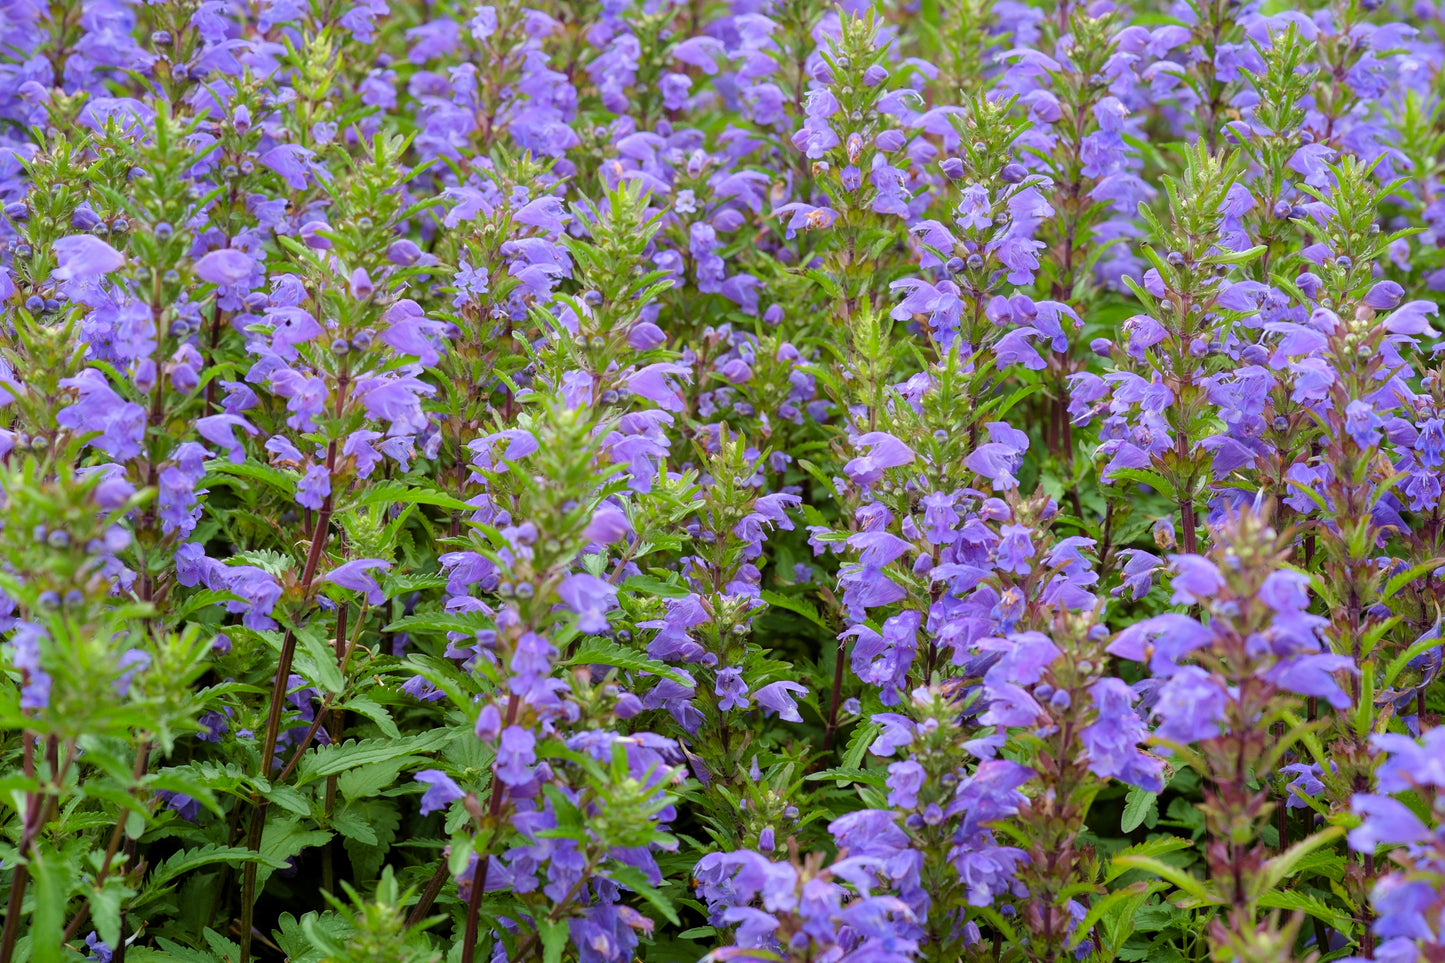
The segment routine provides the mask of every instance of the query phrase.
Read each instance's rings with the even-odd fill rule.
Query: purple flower
[[[1348,834],[1349,845],[1357,851],[1372,853],[1381,845],[1400,845],[1421,842],[1431,837],[1430,831],[1413,811],[1393,797],[1357,793],[1352,800],[1352,811],[1364,818],[1364,822]]]
[[[807,694],[808,688],[798,683],[785,680],[781,680],[764,686],[753,694],[759,705],[768,710],[776,711],[782,721],[795,722],[803,722],[802,718],[797,709],[797,705],[791,693]]]
[[[607,612],[617,606],[617,588],[608,581],[589,574],[573,574],[564,579],[558,586],[558,595],[571,611],[579,615],[578,629],[585,633],[605,632],[608,627]]]
[[[1141,752],[1137,746],[1148,737],[1148,731],[1133,708],[1134,694],[1128,685],[1119,679],[1110,677],[1097,680],[1089,689],[1098,718],[1079,733],[1088,754],[1090,771],[1103,778],[1116,778],[1151,792],[1162,792],[1163,761]]]
[[[626,381],[627,390],[637,396],[653,402],[668,411],[682,411],[684,407],[680,392],[670,376],[676,375],[689,379],[691,372],[689,368],[680,364],[660,362],[648,365],[634,372]]]
[[[71,378],[60,380],[60,386],[76,390],[80,400],[56,413],[56,420],[59,425],[81,434],[97,434],[87,444],[104,452],[117,461],[125,461],[140,453],[146,425],[146,412],[140,405],[125,401],[111,388],[104,375],[92,368],[87,368]]]
[[[421,799],[421,814],[426,815],[447,808],[452,802],[464,797],[465,793],[450,777],[440,770],[430,769],[417,772],[414,779],[428,786]]]
[[[1031,532],[1026,526],[1009,524],[1000,528],[1001,539],[997,548],[997,566],[1002,571],[1025,575],[1029,574],[1031,567],[1027,560],[1037,554],[1031,540]]]
[[[740,669],[733,667],[728,667],[718,670],[714,692],[719,698],[718,708],[721,712],[733,709],[747,709],[750,705],[750,701],[747,697],[748,687],[742,678]]]
[[[328,573],[322,580],[363,594],[367,603],[371,605],[382,605],[387,598],[376,581],[369,573],[372,569],[390,570],[391,562],[380,559],[356,559],[345,563]]]
[[[55,280],[66,281],[101,276],[118,270],[125,265],[125,257],[106,242],[90,234],[66,236],[54,242],[53,249],[58,265],[54,272]]]
[[[1361,448],[1371,448],[1378,444],[1382,436],[1380,429],[1383,423],[1372,405],[1366,401],[1354,400],[1349,403],[1345,410],[1344,431]]]
[[[612,505],[603,502],[594,512],[583,534],[589,540],[606,544],[612,544],[631,534],[632,529],[625,513]]]
[[[888,768],[888,776],[886,783],[889,789],[888,804],[893,807],[906,810],[915,808],[918,804],[917,795],[924,785],[926,778],[926,771],[917,761],[908,760],[891,764]]]
[[[247,434],[253,436],[258,435],[258,429],[244,418],[229,414],[220,414],[203,417],[196,421],[196,427],[199,434],[208,441],[226,450],[228,458],[233,464],[240,464],[245,461],[244,446],[235,438],[235,429],[240,428]]]
[[[236,285],[248,279],[255,269],[255,264],[249,255],[235,249],[228,248],[210,252],[202,257],[194,266],[194,273],[202,280],[218,285]]]
[[[1173,592],[1171,604],[1193,605],[1216,594],[1224,585],[1223,578],[1213,563],[1198,555],[1170,555],[1169,560],[1175,571],[1175,576],[1172,582]]]
[[[533,779],[532,766],[536,763],[535,737],[532,733],[513,724],[502,731],[496,757],[496,769],[497,777],[508,786],[515,787],[524,785]]]
[[[868,454],[854,458],[845,465],[845,472],[856,484],[869,485],[879,480],[886,469],[897,467],[911,463],[915,456],[913,450],[893,436],[883,432],[869,432],[857,438],[857,447],[869,449]]]
[[[296,502],[304,507],[316,510],[321,509],[331,492],[331,477],[324,464],[314,464],[309,467],[297,486]]]
[[[1192,743],[1212,738],[1219,735],[1228,697],[1223,687],[1204,670],[1196,666],[1184,666],[1161,687],[1155,711],[1162,721],[1156,732],[1160,738],[1180,743]]]

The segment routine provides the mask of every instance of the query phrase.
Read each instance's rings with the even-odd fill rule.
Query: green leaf
[[[1120,854],[1111,861],[1111,867],[1118,868],[1140,870],[1173,884],[1176,888],[1196,898],[1206,905],[1218,904],[1218,899],[1213,895],[1202,881],[1183,870],[1152,857]]]
[[[684,586],[646,575],[635,575],[623,581],[621,588],[643,595],[665,598],[683,598],[692,594],[691,590]]]
[[[1390,578],[1382,590],[1380,597],[1383,602],[1391,599],[1412,582],[1423,575],[1445,565],[1445,559],[1437,557],[1416,565]]]
[[[425,612],[403,617],[385,626],[384,631],[391,633],[401,632],[442,634],[448,632],[457,632],[471,634],[494,627],[496,619],[481,612],[461,613]]]
[[[302,793],[292,786],[281,783],[272,783],[262,794],[268,801],[289,812],[302,816],[311,816],[311,805],[309,801]]]
[[[1274,889],[1283,881],[1294,876],[1300,864],[1316,850],[1345,834],[1344,828],[1340,826],[1330,826],[1302,840],[1280,854],[1265,861],[1262,868],[1265,888]]]
[[[64,933],[67,896],[64,871],[58,854],[41,849],[33,853],[28,863],[29,870],[35,881],[34,908],[30,923],[31,959],[34,963],[59,963],[63,958],[62,946]]]
[[[382,730],[383,734],[393,739],[400,738],[401,734],[386,707],[366,696],[358,696],[349,700],[344,704],[343,708],[365,717],[373,722]]]
[[[797,614],[805,618],[814,624],[826,630],[830,629],[828,622],[812,603],[800,596],[785,595],[771,590],[763,590],[761,594],[762,598],[771,605]]]
[[[870,785],[879,786],[886,785],[886,774],[880,770],[870,770],[858,768],[851,768],[835,767],[810,774],[805,779],[809,781],[819,781],[829,779],[837,780],[840,786],[853,782],[859,782]]]
[[[324,692],[334,694],[341,692],[345,685],[345,680],[338,665],[335,653],[330,644],[311,628],[298,627],[293,629],[293,633],[300,643],[295,659],[298,673]]]
[[[882,732],[881,725],[871,722],[864,722],[856,726],[850,736],[847,748],[842,760],[842,768],[849,769],[856,769],[860,768],[863,758],[874,741]]]
[[[568,927],[565,920],[553,920],[549,918],[544,918],[538,922],[538,929],[541,937],[543,948],[543,963],[561,963],[564,951],[569,940]]]
[[[156,889],[183,875],[204,866],[220,863],[229,865],[240,862],[258,862],[276,869],[284,867],[285,859],[275,860],[244,848],[211,844],[199,848],[183,851],[170,857],[152,869],[146,881],[148,889]]]
[[[271,575],[280,578],[290,571],[296,563],[287,555],[273,550],[260,549],[234,552],[226,558],[227,564],[236,564],[247,565],[259,568]]]
[[[223,483],[228,480],[223,476],[232,476],[237,479],[256,481],[283,494],[288,501],[294,498],[296,490],[296,480],[293,475],[279,469],[257,462],[248,460],[239,464],[234,464],[226,460],[213,460],[206,464],[207,473],[197,487],[205,487],[212,484]]]
[[[371,829],[376,838],[376,843],[371,845],[349,838],[343,838],[343,844],[354,868],[356,882],[373,880],[380,872],[395,839],[400,823],[400,816],[396,806],[386,800],[369,800],[350,804],[348,808]]]
[[[1151,814],[1157,819],[1158,811],[1158,794],[1146,791],[1138,787],[1132,787],[1128,793],[1120,827],[1123,833],[1131,833],[1147,820]]]
[[[615,862],[607,871],[608,876],[625,887],[638,893],[670,922],[674,925],[681,925],[671,900],[658,889],[650,884],[644,874],[635,867]]]
[[[273,869],[285,865],[286,861],[307,849],[322,846],[332,838],[333,834],[327,831],[303,828],[300,819],[271,819],[265,826],[260,847],[263,865],[257,873],[257,895],[261,892]]]
[[[113,947],[118,946],[121,938],[121,908],[124,901],[132,892],[119,880],[111,877],[102,888],[89,892],[91,919],[101,940]]]
[[[302,784],[362,766],[399,759],[406,756],[423,754],[437,750],[454,736],[450,730],[439,729],[422,734],[395,739],[371,739],[352,741],[320,747],[308,753],[298,767],[297,783]]]
[[[1166,888],[1167,884],[1157,881],[1140,881],[1126,887],[1109,893],[1093,902],[1084,918],[1075,929],[1067,944],[1070,949],[1076,948],[1081,941],[1089,936],[1096,924],[1112,911],[1123,910],[1123,916],[1132,917],[1137,911],[1137,904],[1141,903],[1153,893]],[[1125,903],[1134,904],[1126,908]]]
[[[398,481],[388,481],[379,483],[370,483],[357,490],[357,497],[347,499],[345,504],[354,506],[389,505],[396,503],[428,505],[445,508],[455,511],[471,511],[475,507],[449,494]]]
[[[636,651],[605,639],[588,638],[580,646],[564,663],[570,665],[608,665],[628,671],[649,673],[682,684],[686,680],[675,668],[663,662],[651,659]]]
[[[1259,904],[1266,908],[1302,911],[1349,937],[1355,928],[1355,921],[1346,911],[1329,906],[1317,897],[1296,889],[1271,889],[1262,894],[1259,899]]]
[[[1172,500],[1177,500],[1177,494],[1175,486],[1161,475],[1150,470],[1130,468],[1116,468],[1108,472],[1110,484],[1119,481],[1133,482],[1151,487]]]
[[[378,845],[379,840],[377,834],[371,826],[353,811],[348,808],[334,814],[332,820],[332,826],[346,838],[372,846]]]
[[[371,798],[394,783],[403,764],[403,760],[392,760],[387,762],[371,764],[352,769],[340,774],[338,781],[338,788],[343,798],[350,800]]]

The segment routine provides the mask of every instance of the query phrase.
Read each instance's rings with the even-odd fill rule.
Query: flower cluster
[[[1438,0],[1088,0],[147,0],[5,0],[0,7],[0,742],[0,960],[417,961],[928,963],[1082,960],[1445,960],[1444,814],[1445,374],[1437,306],[1445,280],[1445,14]]]

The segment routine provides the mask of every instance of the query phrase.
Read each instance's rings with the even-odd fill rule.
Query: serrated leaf
[[[303,828],[299,819],[269,819],[264,829],[259,851],[264,860],[257,874],[257,895],[261,892],[273,869],[285,865],[288,860],[307,849],[322,846],[332,838],[333,834],[327,831]]]
[[[435,730],[427,733],[395,739],[370,739],[329,745],[310,751],[298,766],[297,783],[301,784],[362,766],[384,762],[410,755],[419,755],[437,750],[454,736],[450,730]]]
[[[886,785],[886,774],[880,770],[869,770],[858,768],[835,767],[810,774],[806,777],[806,781],[837,780],[840,785],[850,782],[859,782],[870,785],[879,786]]]
[[[400,824],[400,816],[395,805],[385,800],[371,800],[353,803],[348,807],[370,827],[377,840],[372,846],[350,838],[343,838],[343,845],[350,859],[358,881],[369,881],[379,874],[394,841]]]
[[[769,590],[763,590],[761,594],[762,598],[771,605],[798,614],[821,628],[826,630],[830,629],[828,622],[812,603],[800,596],[787,595]]]
[[[332,646],[316,632],[307,627],[298,627],[292,632],[300,644],[295,654],[296,670],[301,676],[325,693],[337,694],[346,686]]]
[[[562,958],[569,939],[569,931],[565,921],[544,918],[538,922],[538,930],[541,937],[543,949],[543,963],[561,963]]]
[[[227,557],[227,564],[249,565],[260,569],[279,579],[293,568],[294,563],[290,556],[273,550],[249,550],[235,552]]]
[[[347,701],[342,708],[356,713],[372,721],[382,730],[383,734],[393,739],[400,738],[401,734],[386,707],[365,696],[357,696]]]
[[[1144,871],[1172,884],[1177,888],[1201,901],[1202,905],[1215,905],[1218,901],[1203,882],[1182,869],[1172,866],[1152,857],[1120,854],[1112,860],[1112,866]]]
[[[850,769],[860,768],[863,759],[867,751],[874,741],[882,733],[882,728],[879,724],[871,722],[863,722],[856,726],[850,736],[848,744],[842,760],[843,768]]]
[[[1445,564],[1445,559],[1437,557],[1413,566],[1408,569],[1393,576],[1387,581],[1381,592],[1381,600],[1386,601],[1390,600],[1413,581]]]
[[[89,891],[90,913],[94,927],[100,939],[110,946],[118,946],[121,936],[121,908],[124,901],[132,892],[120,880],[111,877],[100,889]]]
[[[384,627],[384,631],[391,633],[404,632],[415,634],[456,632],[470,634],[495,628],[495,617],[481,612],[458,613],[428,612],[410,615],[394,621]]]
[[[226,475],[236,479],[256,481],[284,495],[289,502],[295,497],[297,480],[295,476],[282,470],[251,460],[237,464],[218,459],[206,463],[207,473],[197,487],[202,487],[224,481]]]
[[[342,797],[348,799],[369,799],[397,781],[398,774],[404,763],[404,759],[396,759],[391,761],[361,766],[340,774],[337,785]]]
[[[300,816],[309,816],[311,812],[311,806],[309,801],[302,793],[292,786],[280,783],[273,783],[261,794],[265,799],[282,809]]]
[[[1341,910],[1330,906],[1314,896],[1296,889],[1277,889],[1267,891],[1260,896],[1259,903],[1263,907],[1296,911],[1302,911],[1328,925],[1348,937],[1355,929],[1355,922],[1349,914]]]
[[[1069,948],[1074,948],[1090,934],[1096,924],[1112,911],[1122,910],[1125,917],[1133,917],[1137,911],[1137,905],[1129,905],[1140,903],[1153,893],[1165,888],[1167,884],[1157,881],[1140,881],[1101,897],[1094,901],[1082,921],[1074,928],[1073,935],[1068,942]]]
[[[1271,890],[1285,880],[1294,876],[1301,862],[1316,850],[1342,836],[1346,830],[1340,826],[1331,826],[1317,832],[1295,844],[1280,854],[1265,861],[1262,868],[1265,886]]]
[[[1127,834],[1132,832],[1145,822],[1151,812],[1157,817],[1158,809],[1158,794],[1146,791],[1138,787],[1132,787],[1126,797],[1126,803],[1121,821],[1120,831]]]
[[[663,662],[651,659],[636,651],[605,639],[587,638],[564,663],[570,665],[606,665],[633,672],[644,672],[667,679],[680,684],[686,684],[686,678],[675,668]]]
[[[229,865],[241,862],[258,862],[276,869],[285,866],[284,860],[272,860],[263,855],[244,848],[211,844],[195,849],[187,850],[173,855],[153,868],[150,872],[146,881],[148,890],[158,888],[183,875],[205,866],[219,863]]]
[[[684,585],[676,584],[646,575],[637,575],[630,577],[623,581],[621,588],[643,595],[665,598],[685,598],[694,593]]]
[[[397,481],[388,481],[366,485],[357,491],[354,498],[348,498],[343,504],[354,506],[387,505],[396,503],[426,505],[445,508],[455,511],[473,511],[475,507],[456,497],[442,492]]]
[[[353,811],[348,808],[334,814],[331,823],[334,828],[346,838],[371,846],[377,845],[379,841],[375,831]]]
[[[1118,481],[1130,482],[1149,486],[1172,500],[1177,500],[1177,496],[1175,486],[1161,475],[1155,472],[1144,469],[1130,468],[1116,468],[1107,472],[1108,477],[1107,482],[1111,484]]]
[[[655,908],[673,925],[679,925],[680,921],[671,900],[657,888],[651,885],[642,871],[630,865],[615,863],[607,871],[609,877],[623,886],[636,892]]]
[[[62,947],[67,895],[60,855],[46,849],[33,852],[27,866],[34,880],[34,910],[30,918],[31,960],[35,963],[60,963],[63,957]]]

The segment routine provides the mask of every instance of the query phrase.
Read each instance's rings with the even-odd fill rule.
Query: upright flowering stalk
[[[1106,423],[1099,453],[1110,457],[1103,479],[1148,484],[1166,493],[1178,505],[1181,545],[1187,554],[1199,550],[1196,500],[1207,478],[1205,463],[1207,451],[1198,444],[1212,425],[1207,389],[1207,377],[1228,363],[1223,344],[1243,305],[1228,297],[1232,286],[1225,276],[1231,267],[1259,253],[1255,250],[1235,251],[1223,244],[1222,225],[1228,198],[1237,176],[1233,163],[1220,161],[1196,145],[1186,151],[1187,168],[1182,178],[1165,180],[1169,201],[1167,221],[1141,206],[1155,243],[1144,249],[1154,267],[1139,281],[1127,281],[1145,310],[1122,323],[1122,342],[1110,346],[1118,370],[1102,379],[1088,372],[1074,376],[1076,422],[1090,418],[1108,396],[1112,418]]]
[[[15,819],[8,901],[0,944],[0,960],[12,960],[25,921],[32,955],[60,958],[62,942],[91,914],[104,942],[119,946],[124,937],[121,911],[141,890],[133,844],[121,847],[129,823],[133,836],[167,810],[154,793],[164,782],[148,772],[152,757],[169,757],[181,735],[198,730],[203,701],[192,687],[206,670],[211,639],[193,628],[178,635],[156,629],[146,618],[155,610],[145,602],[117,607],[115,597],[135,585],[135,573],[118,559],[132,543],[125,516],[144,501],[114,465],[76,468],[86,435],[64,431],[39,450],[9,452],[0,487],[0,600],[6,639],[0,661],[17,682],[0,690],[0,715],[19,736],[16,785],[6,802]],[[99,806],[102,799],[123,800],[125,809],[114,824]],[[103,827],[103,833],[75,838],[75,825],[83,819]],[[76,784],[82,769],[104,763],[105,775]],[[65,868],[75,851],[84,852],[88,868],[82,873]]]
[[[1368,893],[1372,912],[1370,934],[1379,941],[1372,954],[1367,947],[1364,957],[1383,961],[1432,959],[1445,951],[1445,828],[1445,800],[1441,800],[1445,782],[1441,761],[1445,756],[1445,742],[1438,727],[1419,740],[1400,733],[1381,733],[1372,738],[1373,747],[1382,757],[1374,780],[1378,793],[1356,793],[1350,807],[1361,820],[1348,836],[1351,849],[1372,856],[1384,852],[1389,862]]]
[[[913,922],[908,905],[893,896],[871,894],[871,878],[883,861],[873,856],[850,856],[827,864],[820,853],[776,863],[752,851],[712,853],[700,860],[694,870],[699,895],[704,898],[711,922],[732,932],[727,943],[706,956],[705,960],[808,960],[852,957],[886,963],[906,963],[914,958],[917,944],[899,932]]]
[[[587,665],[645,666],[676,679],[665,667],[585,639],[610,634],[609,616],[617,607],[617,586],[599,575],[605,557],[593,553],[576,572],[583,550],[613,539],[600,520],[606,500],[622,487],[587,414],[552,394],[533,398],[525,426],[482,440],[477,475],[486,492],[485,507],[475,514],[455,553],[445,558],[450,597],[443,612],[418,612],[393,624],[392,630],[433,634],[445,628],[451,640],[446,652],[461,664],[418,656],[410,665],[466,715],[469,740],[480,740],[489,756],[480,772],[425,770],[416,775],[428,788],[422,799],[423,814],[461,801],[449,855],[438,869],[426,901],[435,898],[448,874],[456,876],[465,905],[460,921],[462,959],[473,960],[490,940],[520,956],[568,939],[612,962],[626,960],[648,920],[621,903],[620,886],[651,896],[660,876],[652,853],[677,845],[661,828],[674,813],[665,791],[677,753],[666,740],[644,734],[624,736],[615,729],[643,706],[618,680],[596,675]],[[482,911],[484,892],[506,891],[508,904]],[[470,791],[460,788],[457,779],[476,784]]]
[[[844,16],[828,49],[820,50],[814,84],[806,96],[804,123],[792,136],[793,145],[811,161],[810,176],[795,186],[799,199],[774,207],[774,214],[787,217],[786,228],[789,239],[800,230],[828,231],[829,249],[819,269],[810,270],[810,277],[825,290],[842,319],[849,322],[863,306],[876,304],[880,294],[879,276],[887,247],[888,219],[910,216],[909,174],[896,165],[907,139],[899,127],[899,119],[916,95],[911,89],[892,87],[896,82],[885,63],[891,59],[891,31],[880,24],[871,13],[866,17]]]
[[[1056,60],[1044,76],[1027,75],[1024,89],[1015,91],[1040,127],[1028,140],[1039,150],[1039,166],[1053,184],[1049,199],[1054,212],[1038,228],[1048,256],[1041,261],[1040,280],[1052,301],[1068,303],[1078,317],[1087,317],[1098,284],[1117,280],[1116,264],[1127,263],[1133,218],[1140,204],[1153,193],[1138,174],[1139,161],[1125,139],[1139,128],[1139,118],[1131,108],[1134,76],[1129,70],[1115,11],[1094,6],[1061,5],[1057,16],[1043,23],[1044,44],[1054,43]],[[1070,462],[1074,454],[1067,412],[1067,378],[1077,363],[1070,358],[1071,341],[1061,353],[1050,354],[1048,451]]]
[[[1230,516],[1215,533],[1208,555],[1171,555],[1173,603],[1202,607],[1208,622],[1174,612],[1146,619],[1120,632],[1108,647],[1109,654],[1148,664],[1153,675],[1149,701],[1159,722],[1153,738],[1206,780],[1203,804],[1208,878],[1177,877],[1177,885],[1202,903],[1223,908],[1212,926],[1215,945],[1232,960],[1268,959],[1294,943],[1298,918],[1282,927],[1262,913],[1273,889],[1293,872],[1301,855],[1328,843],[1340,830],[1333,828],[1314,834],[1278,856],[1267,857],[1263,841],[1274,804],[1258,776],[1276,771],[1295,745],[1317,746],[1297,718],[1303,698],[1319,698],[1344,711],[1352,702],[1341,682],[1356,671],[1352,658],[1329,651],[1322,634],[1329,622],[1310,613],[1309,578],[1285,566],[1289,546],[1256,510]],[[1288,723],[1282,731],[1270,729],[1274,723]]]

